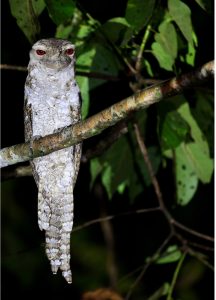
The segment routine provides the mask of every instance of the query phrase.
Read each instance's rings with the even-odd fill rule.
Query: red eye
[[[46,54],[46,51],[38,49],[39,50],[36,50],[37,55],[40,55],[41,56]]]
[[[68,55],[72,55],[74,53],[74,49],[72,48],[68,48],[70,49],[65,50],[65,53]]]

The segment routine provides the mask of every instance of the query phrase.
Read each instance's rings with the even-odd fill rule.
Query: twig
[[[194,249],[188,248],[187,251],[190,255],[194,257],[198,260],[203,264],[213,271],[214,271],[214,266],[212,266],[209,262],[204,259],[202,254],[193,250]]]
[[[204,245],[193,242],[188,241],[187,244],[193,246],[197,248],[199,248],[206,251],[212,251],[213,253],[214,249],[213,247],[209,247]]]
[[[1,170],[1,181],[9,180],[10,179],[15,178],[28,176],[32,176],[32,171],[30,166],[18,166],[18,167],[11,169],[6,168]]]
[[[137,72],[140,72],[142,66],[141,61],[142,63],[142,58],[145,46],[149,36],[151,28],[151,25],[148,25],[143,37],[142,44],[141,42],[140,48],[138,52],[138,55],[137,55],[135,68]]]
[[[159,209],[160,208],[156,207],[155,208],[141,209],[133,211],[120,213],[115,215],[112,215],[96,219],[89,221],[81,225],[74,227],[73,232],[78,231],[85,228],[98,223],[107,221],[115,218],[137,214],[146,213],[159,211]]]
[[[88,72],[77,70],[76,73],[77,76],[87,77],[90,78],[101,79],[111,81],[119,81],[120,79],[119,77],[113,76],[107,74],[96,72]],[[27,67],[23,66],[12,65],[4,64],[0,64],[0,69],[5,70],[9,70],[18,71],[27,72]]]
[[[203,234],[187,227],[180,223],[174,219],[172,219],[172,223],[177,227],[178,227],[187,232],[193,235],[209,241],[214,242],[214,238],[205,234]]]
[[[150,178],[154,187],[155,193],[157,197],[160,207],[166,217],[169,222],[171,218],[171,217],[169,213],[164,204],[163,198],[158,181],[154,174],[153,168],[151,162],[149,158],[147,149],[141,135],[141,133],[137,124],[135,122],[134,127],[134,129],[137,141],[138,144],[144,160],[146,164]]]
[[[160,210],[166,218],[168,223],[170,227],[170,238],[174,236],[181,242],[183,246],[188,252],[193,253],[193,250],[187,246],[188,241],[184,238],[176,231],[175,226],[197,237],[211,241],[215,241],[212,237],[198,232],[189,228],[175,220],[171,215],[165,205],[160,188],[158,181],[154,173],[152,165],[148,155],[147,149],[141,135],[140,129],[136,123],[134,125],[135,136],[144,160],[146,164],[154,189],[156,195],[158,200]],[[168,295],[167,300],[171,300],[172,293],[176,280],[178,274],[181,266],[184,259],[185,255],[183,255],[180,261],[174,274],[170,290]],[[129,299],[135,286],[137,285],[146,271],[146,270],[149,265],[146,265],[130,289],[127,295],[126,299]],[[199,259],[209,267],[209,264],[201,257]],[[195,251],[193,256],[197,255]],[[152,263],[152,258],[151,261]]]
[[[102,231],[106,245],[107,253],[107,265],[106,263],[111,288],[116,289],[117,287],[118,273],[118,269],[116,261],[115,247],[115,243],[113,229],[110,220],[106,220],[106,221],[100,223]],[[96,183],[94,187],[95,193],[94,193],[97,199],[98,197],[98,201],[100,209],[100,213],[101,217],[105,217],[107,216],[107,212],[105,198],[104,191],[101,185],[97,183]]]
[[[95,146],[90,149],[87,150],[82,156],[82,162],[86,163],[89,159],[100,156],[102,154],[118,139],[123,135],[127,133],[128,131],[127,125],[124,120],[123,122],[120,122],[115,125],[106,136],[106,137],[100,140]]]
[[[154,173],[150,159],[149,160],[147,149],[143,140],[141,136],[141,133],[139,128],[137,124],[134,124],[135,133],[137,140],[138,144],[143,155],[143,158],[147,166],[148,171],[153,185],[154,187],[155,193],[157,197],[161,210],[166,218],[171,228],[171,229],[178,239],[182,241],[182,239],[181,235],[177,234],[175,230],[174,226],[178,227],[187,232],[193,235],[198,237],[209,241],[214,242],[214,238],[205,234],[203,234],[192,229],[182,224],[177,221],[171,216],[164,203],[162,195],[158,181],[154,174]]]
[[[172,300],[173,298],[172,299],[172,294],[174,289],[175,283],[176,285],[177,278],[179,274],[181,268],[184,260],[186,256],[186,252],[184,253],[183,253],[178,263],[174,273],[173,276],[170,287],[168,291],[167,300]]]
[[[212,76],[214,72],[213,62],[209,62],[194,72],[186,75],[181,76],[152,87],[143,90],[126,99],[119,102],[91,117],[77,124],[63,128],[57,133],[46,136],[42,138],[36,139],[28,143],[20,144],[5,148],[0,151],[0,166],[3,167],[32,159],[38,157],[43,156],[55,151],[71,146],[95,135],[97,135],[107,128],[128,117],[132,112],[149,107],[152,104],[158,102],[166,97],[172,96],[178,94],[198,81],[202,81]]]
[[[153,262],[157,259],[161,252],[164,248],[169,242],[172,237],[172,234],[170,234],[163,242],[153,255],[144,266],[142,269],[142,270],[139,275],[129,289],[129,290],[125,298],[125,300],[129,300],[132,294],[134,289],[141,280],[146,272],[148,268],[152,263]]]
[[[0,64],[0,69],[3,70],[9,70],[18,71],[27,72],[27,67],[23,66],[10,65],[6,64]]]
[[[95,145],[89,149],[86,150],[82,155],[81,162],[84,163],[88,162],[91,158],[97,157],[104,153],[117,139],[128,132],[127,124],[123,121],[124,122],[120,122],[114,126],[113,127],[105,137],[104,137]],[[32,172],[30,166],[17,166],[19,167],[14,166],[16,167],[4,168],[1,171],[1,181],[9,180],[9,179],[27,176],[31,176]]]

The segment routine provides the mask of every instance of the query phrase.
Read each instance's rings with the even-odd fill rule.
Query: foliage
[[[148,0],[144,1],[132,0],[125,1],[125,9],[123,14],[103,21],[92,17],[90,13],[84,10],[79,1],[70,0],[33,0],[27,1],[9,0],[11,13],[16,19],[18,25],[31,44],[37,40],[43,30],[40,24],[40,17],[46,12],[50,19],[46,22],[54,23],[56,37],[70,40],[76,45],[77,61],[77,71],[106,75],[116,79],[126,81],[128,90],[135,82],[138,87],[145,87],[142,82],[147,78],[154,79],[165,79],[185,72],[196,66],[196,57],[199,53],[200,40],[193,23],[193,11],[192,6],[189,2],[180,0],[156,1]],[[139,112],[128,121],[128,133],[121,137],[99,156],[91,159],[89,168],[91,177],[89,187],[92,191],[97,181],[102,184],[110,201],[120,195],[129,197],[131,203],[135,205],[142,199],[152,184],[148,169],[139,148],[132,124],[137,123],[142,133],[142,137],[146,141],[149,156],[155,175],[168,172],[175,178],[174,195],[170,201],[171,205],[186,206],[196,200],[196,194],[200,185],[209,184],[212,178],[213,168],[213,96],[211,91],[197,88],[194,92],[171,98],[146,111]],[[92,96],[97,88],[101,88],[109,81],[103,78],[93,78],[86,76],[77,76],[83,100],[82,114],[84,119],[97,110],[94,106],[103,108],[103,91],[100,97],[100,103],[95,104]],[[164,264],[178,261],[181,256],[181,249],[176,245],[172,245],[156,260],[156,264]],[[201,10],[206,14],[211,11],[211,1],[196,0],[197,5],[196,10]],[[117,98],[110,92],[106,105],[110,105]],[[141,52],[141,69],[135,67]],[[166,294],[168,283],[164,283],[161,294]],[[153,296],[148,299],[159,299]],[[172,170],[168,167],[171,162]],[[152,122],[152,113],[154,117]]]

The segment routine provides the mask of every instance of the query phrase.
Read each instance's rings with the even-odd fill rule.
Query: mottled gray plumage
[[[43,39],[34,44],[30,52],[30,61],[28,67],[28,74],[25,85],[25,104],[24,108],[25,120],[25,140],[29,141],[34,137],[44,136],[56,132],[59,128],[73,124],[79,121],[81,117],[80,110],[80,93],[74,77],[74,70],[75,58],[74,54],[75,46],[68,41],[57,39]],[[81,143],[74,146],[54,152],[46,156],[34,159],[31,163],[34,177],[38,187],[38,223],[41,230],[45,230],[46,238],[46,252],[51,264],[52,271],[55,275],[59,267],[68,283],[72,283],[72,276],[70,268],[70,234],[72,230],[73,222],[73,191],[79,168],[81,153]]]

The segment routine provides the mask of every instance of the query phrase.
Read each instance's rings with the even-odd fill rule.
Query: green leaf
[[[186,154],[185,153],[185,144],[182,144],[182,145],[175,149],[175,163],[176,181],[176,185],[177,193],[176,191],[177,199],[177,203],[184,206],[188,204],[193,197],[197,189],[198,183],[198,177],[194,170],[194,167],[191,165],[190,160]]]
[[[166,113],[165,114],[164,109],[163,109],[161,113],[159,115],[159,128],[161,139],[161,144],[163,151],[176,148],[177,146],[181,144],[181,142],[185,140],[190,128],[188,124],[181,116],[177,111],[170,111]],[[168,104],[164,106],[166,110],[166,112],[168,108]]]
[[[189,7],[183,2],[179,0],[168,0],[168,4],[169,12],[172,17],[178,26],[181,31],[183,35],[189,43],[193,45],[193,32],[191,18],[191,12]]]
[[[72,24],[64,25],[65,24],[61,24],[56,28],[56,32],[55,36],[56,38],[65,39],[69,39],[70,36],[73,28],[73,25]]]
[[[49,14],[51,18],[57,26],[58,25],[66,22],[73,17],[75,8],[76,7],[75,2],[76,1],[70,0],[44,0],[46,4]]]
[[[81,76],[77,76],[77,79],[79,87],[81,91],[82,101],[82,117],[84,118],[88,115],[89,105],[89,97],[90,83],[90,79],[87,77]],[[95,48],[90,48],[92,49],[86,49],[86,51],[80,54],[77,59],[77,69],[83,71],[90,72],[94,56],[95,56],[96,50]]]
[[[150,77],[153,77],[154,75],[152,68],[149,62],[149,60],[148,62],[145,58],[144,61],[145,68],[147,72]]]
[[[178,109],[178,112],[185,121],[189,124],[191,131],[191,135],[193,139],[199,146],[201,150],[204,153],[208,156],[209,156],[209,149],[208,144],[205,138],[196,121],[191,113],[190,108],[187,102],[183,103]]]
[[[152,52],[154,56],[155,56],[158,61],[161,68],[163,68],[168,71],[172,71],[172,67],[174,63],[174,58],[167,53],[166,53],[160,43],[154,42],[151,47],[152,47]]]
[[[113,76],[117,76],[120,66],[117,60],[115,55],[107,46],[97,42],[93,42],[92,47],[94,47],[95,51],[95,53],[92,62],[91,68],[91,72],[96,72],[104,74]],[[97,79],[91,79],[90,82],[90,89],[92,89],[104,83],[107,80]]]
[[[136,172],[134,168],[132,156],[130,148],[128,143],[126,137],[122,137],[114,144],[99,158],[100,164],[102,167],[102,173],[101,175],[103,184],[107,192],[109,199],[111,199],[113,195],[116,191],[121,194],[125,191],[127,186],[129,190],[129,196],[132,202],[136,197],[143,189],[143,187],[138,178]]]
[[[93,185],[95,181],[95,180],[100,173],[101,173],[102,169],[102,167],[98,158],[93,158],[95,159],[91,159],[90,163],[90,167],[91,179],[90,187],[91,189]]]
[[[155,5],[155,0],[147,0],[143,1],[137,0],[128,0],[126,10],[125,18],[126,18],[128,22],[134,30],[138,31],[148,24],[149,21],[153,13],[153,12]]]
[[[118,17],[108,20],[104,25],[103,23],[102,29],[103,31],[109,39],[110,40],[114,43],[120,46],[125,46],[131,38],[133,32],[131,27],[130,25],[125,18]]]
[[[114,193],[120,188],[122,194],[123,191],[122,188],[129,184],[130,175],[135,173],[133,166],[131,151],[126,138],[122,136],[118,141],[113,144],[106,152],[106,153],[99,158],[100,162],[103,167],[102,176],[102,181],[106,190],[108,194],[109,199],[111,199]]]
[[[149,172],[143,158],[142,154],[141,154],[139,149],[137,149],[135,150],[136,156],[136,160],[146,186],[149,186],[152,182],[151,178],[150,177]],[[153,146],[147,149],[149,158],[150,159],[154,174],[156,174],[160,165],[161,161],[161,157],[157,147]]]
[[[131,203],[133,203],[137,196],[143,192],[144,188],[144,187],[137,175],[135,169],[132,169],[132,170],[134,173],[131,172],[129,179],[128,190],[129,188],[129,196]]]
[[[163,254],[157,259],[156,263],[159,264],[163,264],[170,263],[178,261],[181,257],[181,252],[178,247],[177,245],[171,245],[173,246],[169,246]]]
[[[76,79],[81,92],[82,104],[82,119],[85,119],[87,117],[89,110],[89,104],[90,106],[89,99],[90,99],[89,94],[89,78],[82,76],[77,76]]]
[[[95,30],[94,22],[85,19],[82,13],[79,9],[75,8],[74,11],[73,16],[70,20],[70,21],[65,24],[61,24],[57,27],[55,36],[58,38],[67,39],[72,40],[75,45],[77,50],[82,49],[81,46],[86,45],[86,39],[90,40],[91,36],[91,35]]]
[[[209,0],[195,0],[200,7],[204,10],[210,13],[212,12],[212,5],[213,1]]]
[[[112,196],[118,187],[118,186],[113,187],[113,178],[115,175],[112,170],[112,169],[111,165],[107,164],[102,173],[102,182],[107,192],[109,200],[110,198],[111,200]],[[122,183],[123,182],[120,182],[120,186]]]
[[[194,66],[195,58],[196,50],[194,46],[189,43],[188,46],[188,53],[186,55],[186,60],[187,64],[192,65],[190,66]]]
[[[115,56],[111,50],[104,45],[92,40],[92,42],[82,49],[82,53],[78,56],[77,63],[77,70],[84,71],[95,72],[107,75],[116,76],[118,75],[119,67],[120,67],[118,62]],[[89,81],[89,88],[92,89],[106,82],[106,80],[102,79],[96,79],[90,78]]]
[[[161,23],[159,27],[159,33],[156,33],[155,36],[155,40],[160,44],[164,51],[166,53],[174,59],[174,61],[177,56],[177,37],[176,33],[175,28],[170,22],[165,21]]]
[[[201,149],[199,144],[195,143],[190,143],[185,145],[184,150],[185,154],[189,160],[191,165],[196,173],[199,179],[204,183],[209,183],[211,180],[212,175],[214,167],[213,159],[212,159],[205,153]]]
[[[177,37],[176,32],[174,26],[168,21],[168,17],[167,15],[167,19],[160,24],[159,28],[159,32],[155,34],[155,42],[151,45],[153,55],[155,56],[158,61],[161,68],[163,68],[168,71],[171,71],[173,67],[175,60],[177,56]]]
[[[162,286],[153,293],[147,300],[157,300],[162,298],[160,297],[167,295],[170,288],[170,284],[166,282],[162,285]]]
[[[195,118],[205,137],[208,142],[208,143],[210,150],[211,156],[213,156],[214,150],[214,95],[213,91],[204,90],[206,91],[196,90],[195,95],[196,103],[194,108],[192,108],[192,112],[195,117]]]
[[[9,0],[11,12],[12,15],[16,18],[17,24],[23,32],[31,44],[35,42],[40,31],[40,25],[38,21],[38,17],[45,7],[45,4],[43,0]]]

